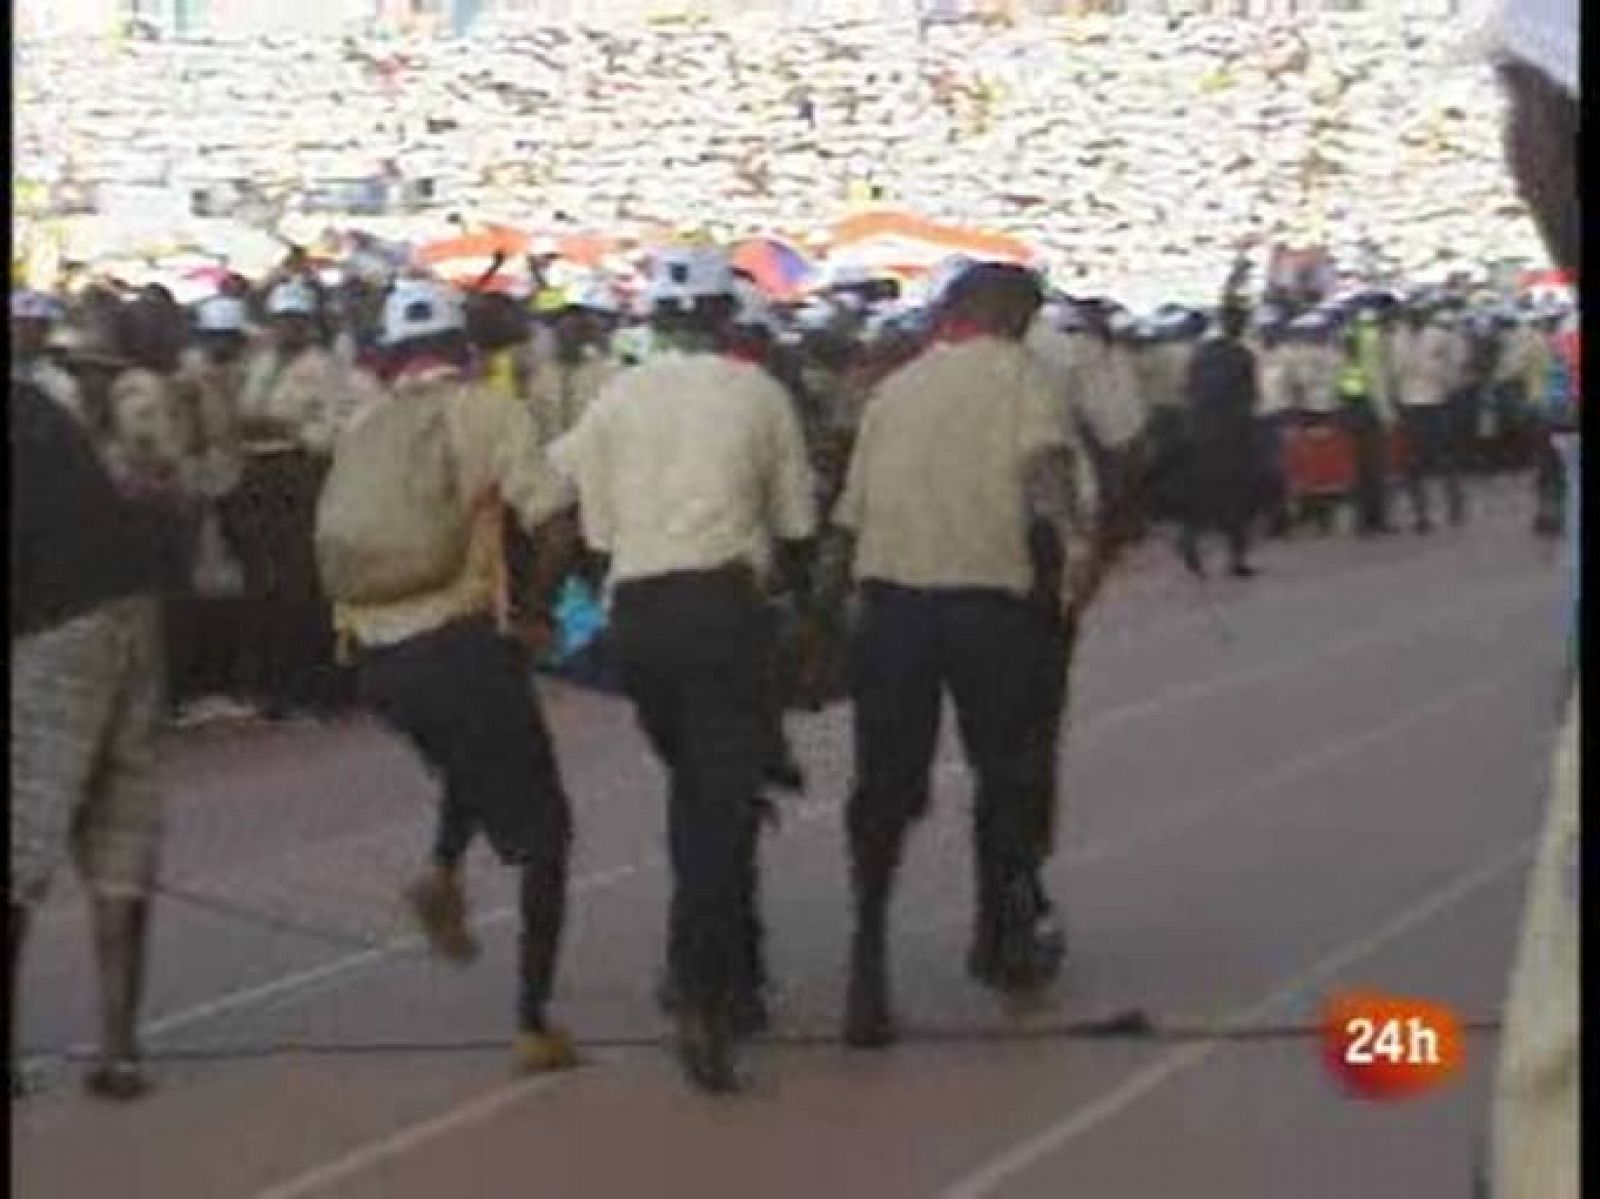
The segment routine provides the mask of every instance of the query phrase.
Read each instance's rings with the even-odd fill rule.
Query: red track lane
[[[435,964],[417,950],[396,898],[428,845],[430,784],[406,751],[363,720],[331,727],[211,729],[173,740],[168,881],[344,940],[270,929],[171,898],[161,902],[147,1024],[158,1063],[160,1089],[140,1106],[107,1110],[62,1084],[12,1108],[14,1189],[27,1199],[149,1196],[161,1199],[726,1196],[862,1199],[1083,1196],[1087,1199],[1453,1198],[1466,1194],[1498,1041],[1491,1031],[1468,1037],[1466,1073],[1448,1090],[1392,1107],[1351,1102],[1321,1072],[1315,1040],[1201,1041],[916,1038],[884,1055],[855,1056],[830,1043],[758,1047],[756,1094],[735,1104],[690,1095],[656,1039],[665,1029],[650,1000],[665,924],[660,779],[623,705],[552,686],[548,705],[579,820],[575,900],[557,1007],[593,1048],[587,1069],[530,1083],[507,1073],[512,926],[506,877],[485,855],[474,859],[473,889],[486,952],[467,972]],[[1469,528],[1365,543],[1346,537],[1264,546],[1260,580],[1209,583],[1206,602],[1161,545],[1147,546],[1098,611],[1081,659],[1063,781],[1064,828],[1049,877],[1067,915],[1073,954],[1061,986],[1029,1010],[1007,1010],[962,975],[971,898],[966,775],[948,728],[932,815],[913,837],[894,915],[895,993],[905,1024],[932,1032],[1031,1030],[1140,1006],[1161,1024],[1310,1022],[1328,990],[1358,984],[1455,1004],[1470,1019],[1497,1018],[1556,716],[1561,659],[1561,587],[1552,553],[1528,535],[1525,483],[1482,486]],[[782,1033],[834,1036],[849,919],[838,804],[848,783],[849,721],[839,710],[790,722],[812,785],[764,847],[764,890]],[[93,980],[77,889],[65,880],[42,917],[24,972],[24,1043],[55,1052],[92,1037]]]

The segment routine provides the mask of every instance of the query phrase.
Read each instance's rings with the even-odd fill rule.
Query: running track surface
[[[1159,1024],[1313,1025],[1329,991],[1360,985],[1453,1004],[1470,1021],[1498,1019],[1562,688],[1561,586],[1554,551],[1530,537],[1523,482],[1482,484],[1468,528],[1366,542],[1345,536],[1265,545],[1260,579],[1195,585],[1160,542],[1145,546],[1097,610],[1077,670],[1062,782],[1063,826],[1049,881],[1066,914],[1073,953],[1061,984],[1028,1008],[1008,1008],[962,974],[971,905],[967,778],[948,718],[932,816],[914,834],[894,911],[894,982],[908,1042],[882,1055],[850,1055],[836,1044],[849,921],[839,804],[848,784],[849,730],[844,708],[789,722],[811,784],[763,846],[765,904],[782,1042],[755,1049],[756,1093],[732,1103],[688,1093],[660,1040],[667,1028],[651,1001],[665,926],[661,780],[624,705],[555,685],[544,690],[578,820],[573,903],[556,1010],[588,1044],[588,1066],[560,1076],[517,1080],[507,1066],[513,926],[506,873],[476,850],[471,885],[485,953],[466,971],[433,962],[419,948],[397,899],[429,844],[431,784],[405,749],[362,720],[321,727],[213,727],[173,738],[166,883],[188,896],[220,897],[250,917],[170,896],[159,904],[146,1023],[160,1089],[139,1106],[104,1107],[81,1096],[73,1054],[92,1039],[94,984],[80,894],[65,877],[38,921],[24,970],[22,1034],[53,1084],[12,1109],[14,1193],[27,1199],[409,1199],[414,1196],[699,1197],[1214,1199],[1452,1199],[1469,1194],[1498,1044],[1492,1029],[1467,1036],[1467,1070],[1447,1089],[1394,1106],[1348,1100],[1322,1071],[1314,1036],[1215,1042],[1037,1036],[1060,1024],[1142,1007]]]

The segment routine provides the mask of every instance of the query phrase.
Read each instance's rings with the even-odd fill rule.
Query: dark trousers
[[[1067,691],[1072,652],[1059,613],[1051,609],[1040,611],[1038,646],[1030,672],[1035,705],[1029,722],[1026,753],[1031,757],[1027,775],[1036,781],[1037,794],[1030,836],[1041,864],[1053,851],[1059,819],[1058,794],[1060,737],[1067,713],[1068,699]]]
[[[1431,518],[1426,480],[1433,477],[1441,478],[1450,522],[1459,525],[1465,518],[1465,505],[1461,479],[1461,443],[1458,410],[1450,404],[1419,407],[1402,408],[1409,455],[1405,481],[1416,521],[1420,526],[1429,523]]]
[[[238,603],[242,647],[240,690],[278,709],[303,704],[332,704],[337,691],[331,609],[320,588],[313,541],[316,509],[326,465],[297,450],[247,458],[240,486],[219,505],[224,533],[242,568],[244,595]]]
[[[1566,523],[1566,467],[1549,428],[1539,427],[1534,455],[1533,486],[1535,505],[1535,530],[1554,534],[1564,530]]]
[[[994,937],[1018,887],[1031,892],[1051,834],[1051,806],[1040,801],[1050,787],[1044,773],[1054,768],[1054,734],[1059,728],[1062,706],[1046,702],[1065,669],[1065,659],[1050,659],[1050,646],[1060,644],[1037,603],[1000,592],[915,590],[870,581],[862,587],[862,607],[853,665],[856,787],[846,817],[861,937],[869,943],[881,940],[892,883],[910,826],[925,813],[945,691],[952,696],[964,749],[977,779],[974,825],[979,939]]]
[[[553,984],[562,930],[571,833],[570,811],[550,737],[533,686],[528,653],[518,641],[500,636],[487,616],[457,622],[397,644],[365,651],[358,666],[361,698],[390,726],[409,739],[444,785],[441,827],[452,829],[462,851],[474,831],[481,829],[502,861],[522,869],[519,1018],[525,1029],[539,1029]]]
[[[771,621],[751,572],[731,568],[673,574],[618,584],[614,595],[612,629],[625,685],[641,727],[668,774],[668,828],[674,883],[669,920],[668,968],[685,1002],[703,1008],[729,1004],[737,987],[760,984],[749,976],[758,969],[760,932],[756,912],[756,838],[762,774],[771,739]]]
[[[1257,419],[1258,453],[1263,469],[1263,510],[1269,532],[1275,536],[1286,536],[1293,523],[1286,476],[1284,447],[1287,434],[1294,422],[1293,413],[1283,412]]]
[[[1357,528],[1363,532],[1374,532],[1387,528],[1389,524],[1387,485],[1387,448],[1384,428],[1371,400],[1362,397],[1345,401],[1344,414],[1345,426],[1351,436],[1355,463],[1354,500]]]
[[[175,706],[206,696],[232,694],[238,682],[239,639],[237,615],[238,603],[235,598],[200,596],[191,591],[168,596],[162,602],[162,616],[168,655],[169,699]]]

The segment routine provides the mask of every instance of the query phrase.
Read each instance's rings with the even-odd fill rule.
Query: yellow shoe
[[[475,959],[479,952],[479,945],[472,935],[466,920],[466,899],[458,877],[436,872],[419,880],[406,890],[406,898],[434,953],[457,964],[466,964]]]
[[[581,1060],[571,1036],[564,1030],[553,1026],[540,1032],[519,1033],[514,1043],[514,1056],[518,1073],[529,1074],[568,1069],[577,1066]]]

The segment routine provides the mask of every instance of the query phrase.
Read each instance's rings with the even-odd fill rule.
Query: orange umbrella
[[[525,254],[533,239],[527,234],[509,227],[491,225],[479,231],[423,245],[417,252],[417,260],[424,265],[434,267],[463,260],[490,260],[498,253],[512,258]]]

